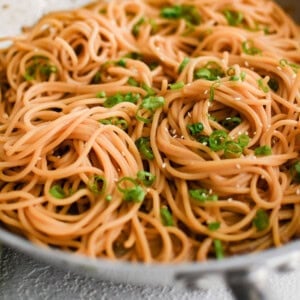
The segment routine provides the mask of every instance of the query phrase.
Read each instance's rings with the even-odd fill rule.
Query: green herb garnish
[[[138,82],[132,77],[130,77],[127,82],[130,86],[138,87],[139,86],[139,82]]]
[[[215,130],[214,133],[213,131],[209,137],[209,147],[214,151],[224,150],[225,144],[228,138],[228,134],[223,130]]]
[[[97,195],[102,194],[103,194],[106,189],[107,183],[104,177],[97,175],[95,175],[90,181],[88,185],[89,190],[93,193]]]
[[[137,175],[137,179],[141,182],[146,186],[148,187],[152,185],[154,182],[156,178],[156,176],[149,172],[145,171],[138,171]]]
[[[214,194],[210,194],[208,190],[204,189],[200,188],[202,189],[190,189],[189,191],[189,195],[196,200],[201,202],[204,203],[208,201],[209,202],[213,202],[218,200],[218,195]]]
[[[135,143],[139,151],[142,155],[145,158],[149,160],[153,160],[154,159],[154,155],[151,146],[150,141],[150,137],[141,137],[135,141]]]
[[[216,258],[219,260],[224,258],[224,254],[222,242],[218,239],[215,239],[214,242],[214,246]]]
[[[187,130],[188,128],[189,132],[192,136],[196,136],[200,134],[204,129],[204,127],[203,123],[199,122],[191,124],[189,124],[187,126]]]
[[[127,202],[133,202],[138,203],[143,202],[144,199],[146,194],[142,187],[138,185],[135,179],[128,177],[122,177],[117,183],[117,187],[119,191],[119,192],[123,193],[123,200]],[[130,185],[129,187],[122,187],[127,184],[126,183]]]
[[[171,19],[175,20],[180,19],[184,19],[189,23],[193,25],[199,25],[201,21],[201,17],[196,7],[191,5],[172,5],[174,6],[165,7],[161,9],[160,16],[167,19]]]
[[[66,198],[66,194],[64,190],[61,186],[62,185],[56,184],[54,185],[50,188],[49,192],[53,197],[58,199],[62,199]]]
[[[169,84],[169,86],[171,90],[175,90],[180,89],[184,87],[184,82],[180,81],[181,82],[172,83],[174,84]]]
[[[210,231],[215,231],[219,229],[221,224],[219,223],[221,222],[210,222],[212,223],[208,223],[208,227]]]
[[[263,146],[257,147],[254,152],[256,156],[267,156],[272,154],[272,148],[270,146],[264,145]]]
[[[114,95],[107,98],[104,103],[104,107],[108,107],[108,108],[112,107],[117,104],[124,102],[128,102],[135,103],[139,100],[140,96],[139,94],[134,94],[130,92],[126,94],[124,94],[118,93]]]
[[[190,59],[191,58],[185,57],[179,66],[178,71],[178,73],[181,73],[187,65],[189,63]]]
[[[132,34],[136,37],[139,35],[141,25],[145,23],[145,21],[144,17],[140,18],[133,26],[132,30]]]
[[[253,224],[257,229],[258,231],[262,231],[268,228],[269,224],[269,217],[267,213],[267,212],[262,209],[258,209],[256,213],[256,215],[253,220]]]
[[[227,158],[236,158],[240,157],[243,151],[243,149],[240,144],[233,141],[228,141],[225,143],[224,150],[224,156]]]
[[[242,12],[229,10],[224,10],[223,13],[229,25],[234,26],[240,25],[242,22],[244,17]]]
[[[203,67],[196,70],[194,74],[195,79],[205,79],[211,81],[217,80],[223,77],[224,75],[224,73],[220,65],[215,62],[211,61],[212,62],[209,62]]]
[[[259,48],[255,47],[253,41],[249,40],[251,41],[244,41],[242,44],[242,51],[246,54],[250,55],[254,55],[261,54],[262,51]]]
[[[165,206],[163,206],[160,210],[160,216],[161,214],[162,221],[165,226],[173,226],[174,224],[173,216],[172,215],[168,208]]]
[[[259,79],[258,82],[259,87],[264,93],[268,93],[269,91],[269,87],[266,85],[264,83],[262,79]]]

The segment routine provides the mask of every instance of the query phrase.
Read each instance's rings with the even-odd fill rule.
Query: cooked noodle
[[[300,234],[300,65],[299,29],[281,9],[271,1],[242,0],[156,1],[116,1],[98,2],[76,10],[51,13],[17,37],[4,38],[12,44],[0,52],[1,71],[0,200],[0,219],[3,226],[37,244],[93,257],[147,262],[168,262],[199,261],[280,246]]]

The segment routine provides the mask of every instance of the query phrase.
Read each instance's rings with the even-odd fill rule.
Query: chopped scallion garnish
[[[214,130],[209,137],[209,147],[214,151],[224,150],[225,144],[228,138],[228,133],[223,130]]]
[[[253,41],[249,40],[251,41],[244,41],[242,44],[242,49],[244,53],[250,55],[254,55],[261,54],[262,51],[259,48],[255,47]]]
[[[101,176],[97,175],[95,175],[90,181],[88,185],[88,187],[92,193],[97,194],[95,195],[102,194],[103,194],[106,189],[107,184],[105,178]]]
[[[154,155],[150,144],[150,137],[141,137],[135,141],[135,143],[140,153],[141,153],[143,157],[147,159],[152,160],[154,159]]]
[[[224,254],[222,242],[218,239],[215,239],[214,242],[214,246],[216,258],[219,260],[224,258]]]
[[[169,84],[169,86],[171,90],[175,90],[180,89],[184,87],[184,82],[180,81],[182,82],[178,82],[171,84]]]
[[[173,216],[172,215],[168,208],[169,207],[164,206],[160,209],[160,213],[162,220],[163,224],[166,226],[173,226],[174,224]]]
[[[189,132],[192,136],[196,136],[201,133],[204,129],[204,127],[203,123],[199,122],[191,124],[189,124],[187,126],[187,130],[188,128]]]
[[[189,191],[189,195],[196,200],[201,202],[204,203],[207,201],[210,202],[217,201],[218,199],[218,195],[209,193],[209,191],[205,189],[201,188],[202,189],[190,189]]]
[[[180,19],[184,19],[189,23],[193,25],[199,25],[201,21],[201,17],[196,7],[191,5],[175,5],[171,6],[165,7],[161,9],[160,16],[167,19],[175,19],[173,20]]]
[[[259,87],[264,93],[268,93],[269,91],[269,87],[266,85],[265,85],[263,80],[261,79],[259,79],[258,82]]]
[[[135,103],[139,100],[140,96],[139,94],[134,94],[130,92],[126,94],[124,94],[118,93],[114,95],[107,98],[104,103],[104,107],[113,107],[113,106],[122,102],[128,102]]]
[[[156,178],[152,173],[145,171],[138,171],[137,175],[137,179],[146,186],[148,187],[152,185],[154,182]]]
[[[272,148],[270,146],[264,145],[263,146],[257,147],[254,152],[256,156],[264,156],[271,155],[272,153]]]
[[[54,185],[50,188],[49,193],[55,198],[60,199],[64,199],[66,196],[66,194],[64,190],[61,185],[57,184]]]
[[[230,130],[234,129],[236,127],[241,124],[242,120],[240,117],[234,116],[232,117],[227,117],[223,120],[221,121],[221,125],[227,129]]]
[[[224,10],[223,13],[229,25],[234,26],[236,26],[242,23],[244,17],[242,12],[229,10]]]
[[[128,177],[122,177],[117,183],[117,187],[119,191],[119,192],[123,193],[123,200],[127,202],[133,202],[138,203],[143,202],[144,199],[146,194],[142,187],[138,185],[135,179]],[[126,183],[129,184],[129,187],[126,186]],[[125,185],[126,187],[123,186]]]
[[[258,231],[262,231],[268,228],[269,224],[269,217],[266,211],[262,209],[258,209],[255,216],[253,220],[253,224],[257,229]]]
[[[212,223],[208,223],[208,227],[210,231],[215,231],[219,229],[221,224],[219,223],[221,222],[210,222]]]
[[[300,182],[300,162],[299,160],[295,162],[294,162],[291,167],[290,170],[291,175],[294,182]]]
[[[191,58],[185,57],[179,66],[178,71],[180,73],[182,72],[189,62],[191,60],[189,59]]]

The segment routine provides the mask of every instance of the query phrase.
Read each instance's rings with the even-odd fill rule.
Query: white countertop
[[[59,270],[42,262],[38,262],[25,255],[6,248],[5,247],[0,264],[0,299],[5,300],[37,300],[41,299],[48,300],[74,300],[81,299],[85,300],[100,299],[175,299],[182,300],[187,299],[191,300],[195,299],[208,300],[227,300],[232,299],[230,294],[225,288],[221,289],[196,292],[197,291],[190,292],[171,287],[159,287],[141,286],[103,281],[70,273],[66,270]],[[30,25],[45,12],[51,9],[61,9],[65,8],[76,7],[88,2],[88,0],[0,0],[0,36],[13,35],[19,32],[21,25]],[[278,299],[285,300],[300,300],[300,271],[282,275],[272,274],[269,279],[269,287],[278,295]]]

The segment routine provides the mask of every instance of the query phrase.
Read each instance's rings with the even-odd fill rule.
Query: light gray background
[[[39,262],[23,254],[4,247],[0,264],[0,299],[3,300],[58,300],[62,299],[66,300],[123,299],[169,299],[182,300],[187,299],[192,300],[196,299],[207,300],[227,300],[232,299],[229,292],[224,288],[198,292],[189,292],[172,287],[162,287],[140,286],[127,284],[108,282],[73,274],[62,268],[58,269],[41,262]],[[52,9],[61,9],[80,6],[90,1],[88,0],[0,0],[0,36],[14,35],[19,32],[21,26],[33,24],[43,13]],[[267,286],[275,292],[280,300],[300,300],[300,271],[287,274],[271,274]],[[286,0],[285,4],[293,1]]]

